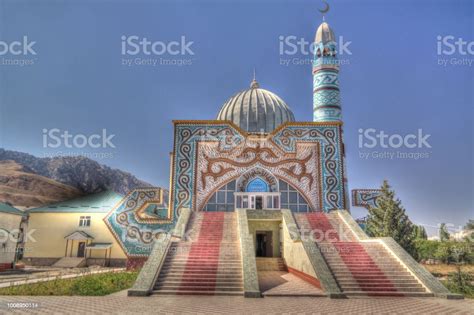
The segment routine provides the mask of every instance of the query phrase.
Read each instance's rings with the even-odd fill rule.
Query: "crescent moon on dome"
[[[330,8],[329,4],[325,1],[323,0],[324,5],[325,3],[325,8],[323,9],[318,9],[319,12],[323,14],[327,13],[328,12]]]

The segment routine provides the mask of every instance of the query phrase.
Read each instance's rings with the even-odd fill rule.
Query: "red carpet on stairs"
[[[337,231],[332,225],[325,214],[321,212],[307,214],[307,220],[313,232],[314,236],[318,242],[326,241],[331,242],[337,251],[340,257],[351,273],[354,279],[356,280],[361,291],[370,291],[366,295],[379,295],[373,292],[378,287],[383,288],[384,295],[399,296],[403,296],[403,294],[396,292],[398,291],[372,258],[361,244],[357,242],[341,242]],[[376,280],[376,284],[372,283],[372,280]]]
[[[224,231],[224,212],[204,212],[198,236],[196,241],[192,240],[193,242],[189,251],[188,258],[181,283],[180,291],[185,291],[192,287],[196,280],[192,278],[195,270],[205,270],[207,275],[206,280],[206,286],[198,288],[203,291],[213,291],[215,288],[215,283],[219,265],[219,260],[221,243]],[[203,256],[207,260],[202,260]]]

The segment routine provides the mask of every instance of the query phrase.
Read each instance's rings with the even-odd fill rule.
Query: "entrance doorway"
[[[272,231],[257,231],[256,234],[256,257],[272,257],[273,255],[273,246]]]
[[[280,192],[264,192],[258,193],[238,192],[234,192],[235,200],[235,208],[237,209],[241,208],[246,209],[280,209]]]
[[[78,248],[77,257],[85,257],[85,250],[86,244],[85,242],[81,242],[78,244]]]

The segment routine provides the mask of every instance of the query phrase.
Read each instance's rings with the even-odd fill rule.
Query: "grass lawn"
[[[21,285],[5,288],[0,288],[0,295],[14,295],[37,296],[43,296],[47,295],[58,296],[71,296],[75,295],[82,296],[101,296],[106,295],[126,289],[132,286],[139,272],[118,272],[114,273],[106,273],[90,275],[69,279],[61,279],[38,283]]]

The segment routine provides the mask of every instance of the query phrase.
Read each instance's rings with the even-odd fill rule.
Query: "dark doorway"
[[[273,255],[272,238],[272,232],[270,231],[257,231],[256,234],[256,256],[259,257],[272,257]]]
[[[261,196],[256,196],[255,199],[255,208],[258,209],[262,209],[263,207],[263,197]]]
[[[77,258],[78,257],[85,257],[85,251],[86,243],[84,242],[80,242],[78,246]]]

